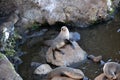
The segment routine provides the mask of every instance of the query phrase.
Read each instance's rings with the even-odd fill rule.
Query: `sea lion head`
[[[61,27],[61,31],[64,32],[68,31],[68,28],[66,26],[62,26],[64,27]]]
[[[69,39],[69,31],[67,27],[66,26],[62,26],[61,29],[61,30],[60,34],[66,38],[67,39]]]
[[[105,64],[103,68],[103,71],[106,76],[110,79],[115,79],[116,80],[117,78],[117,76],[115,76],[119,73],[120,65],[120,64],[119,64],[115,62],[109,62],[105,63]]]

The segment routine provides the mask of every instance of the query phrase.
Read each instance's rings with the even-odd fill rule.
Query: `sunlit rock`
[[[44,75],[50,72],[51,70],[52,72],[52,68],[47,64],[42,64],[36,68],[34,72],[34,74],[43,75]]]
[[[102,60],[102,56],[101,55],[99,56],[89,55],[88,58],[89,59],[93,60],[92,61],[97,63],[101,61]]]
[[[78,44],[78,42],[77,44],[74,40],[72,43],[75,47],[75,49],[72,48],[71,45],[68,45],[64,46],[64,48],[59,49],[63,52],[65,53],[63,54],[59,53],[61,52],[55,51],[55,55],[56,59],[54,59],[52,50],[50,49],[52,48],[49,48],[46,54],[46,58],[47,62],[51,63],[57,66],[63,66],[64,65],[65,66],[70,65],[70,64],[79,62],[84,60],[85,59],[86,59],[87,54],[86,53]]]
[[[15,0],[9,1],[11,0],[5,1],[3,0],[0,4],[1,9],[0,10],[1,11],[0,14],[1,15],[5,16],[7,14],[12,14],[12,12],[15,12],[16,8],[18,12],[20,17],[20,20],[17,25],[21,26],[21,27],[26,25],[30,23],[37,22],[39,22],[41,24],[47,23],[51,24],[51,25],[56,23],[57,22],[61,22],[69,24],[73,26],[82,27],[86,27],[94,23],[98,20],[106,20],[109,16],[109,12],[108,14],[109,10],[111,15],[111,12],[114,12],[114,9],[116,6],[117,8],[120,1],[120,0],[63,0],[31,0],[27,1],[23,0]],[[6,6],[10,6],[11,7],[6,7]]]

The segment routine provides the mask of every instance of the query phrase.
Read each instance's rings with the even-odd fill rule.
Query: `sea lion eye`
[[[65,28],[60,29],[63,31],[65,31]]]

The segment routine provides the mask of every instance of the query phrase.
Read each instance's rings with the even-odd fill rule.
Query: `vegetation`
[[[15,49],[16,44],[16,40],[19,38],[21,38],[21,37],[15,30],[14,34],[11,35],[7,41],[3,44],[3,48],[5,53],[3,53],[7,56],[14,56],[16,52]],[[3,36],[4,36],[4,35],[3,34]]]

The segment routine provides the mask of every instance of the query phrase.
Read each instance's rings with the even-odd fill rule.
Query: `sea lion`
[[[71,40],[69,40],[69,31],[67,27],[66,26],[62,26],[64,27],[61,27],[61,30],[58,36],[49,43],[53,43],[50,45],[50,47],[52,50],[54,59],[56,59],[55,56],[55,51],[58,51],[63,54],[65,53],[63,52],[59,49],[63,47],[67,44],[70,44],[74,50],[74,47],[75,49],[74,45],[73,45]]]
[[[54,69],[50,72],[47,74],[46,79],[52,79],[52,78],[57,76],[64,77],[73,78],[71,79],[79,80],[83,79],[85,76],[83,72],[81,70],[68,67],[62,66],[63,67],[59,67]]]
[[[117,76],[120,72],[120,64],[119,64],[115,62],[109,62],[105,63],[105,64],[103,68],[103,71],[107,78],[115,80],[114,79],[116,80],[117,78]]]

